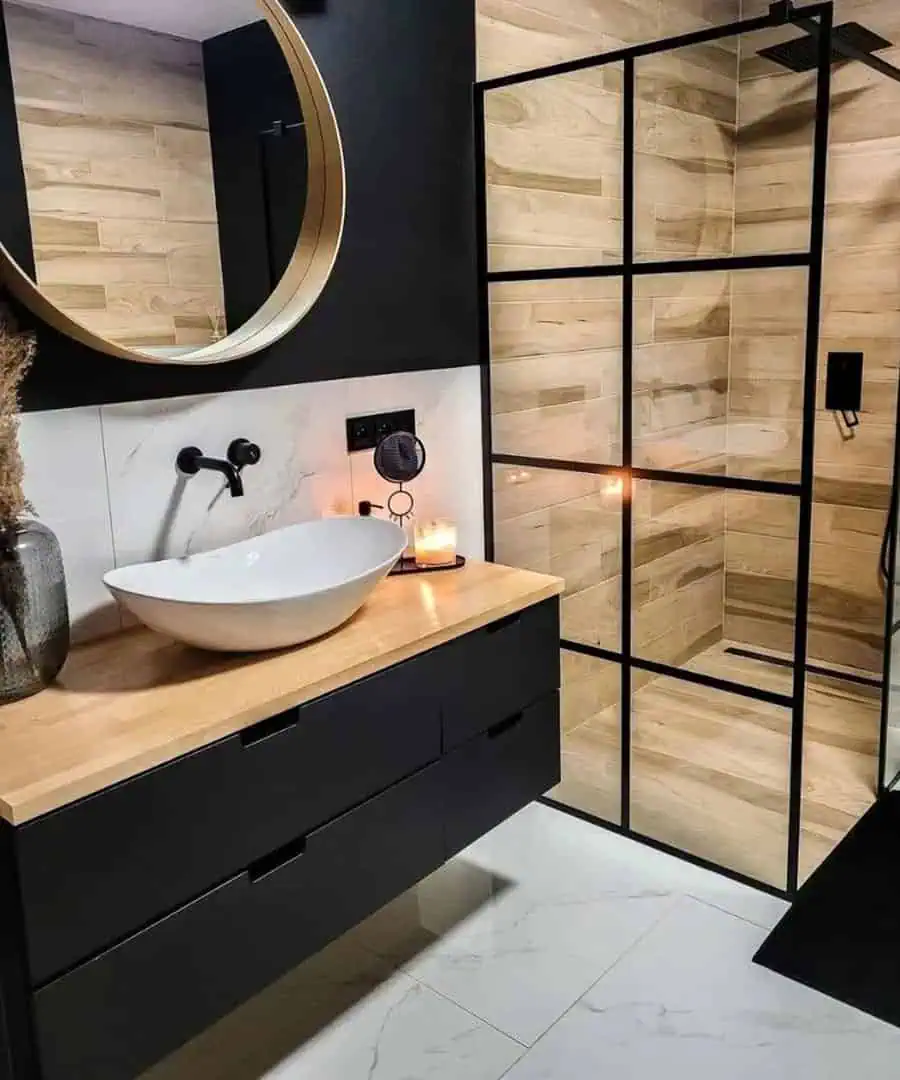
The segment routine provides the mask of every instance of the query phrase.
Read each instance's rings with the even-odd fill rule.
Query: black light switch
[[[825,408],[829,410],[851,413],[858,413],[862,408],[863,368],[864,354],[860,352],[832,352],[828,354],[826,384],[826,395]]]
[[[347,447],[348,453],[374,449],[384,437],[401,431],[416,435],[416,421],[415,410],[400,410],[395,412],[347,418]]]

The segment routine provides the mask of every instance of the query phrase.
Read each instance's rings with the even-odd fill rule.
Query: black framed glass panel
[[[623,167],[622,100],[622,64],[612,64],[570,74],[560,75],[487,91],[484,100],[489,270],[502,271],[621,263],[622,259],[622,187]]]
[[[631,826],[636,832],[779,889],[787,887],[791,710],[669,677],[636,672],[631,705]]]
[[[800,483],[809,272],[792,268],[727,272],[677,273],[634,278],[634,330],[633,383],[634,463],[636,467],[789,484]]]
[[[494,283],[490,287],[492,440],[495,453],[616,466],[622,462],[621,416],[622,400],[622,282],[617,279],[577,279]]]
[[[578,811],[780,892],[794,893],[799,879],[816,391],[822,290],[833,5],[775,6],[748,21],[488,81],[476,106],[476,132],[487,141],[487,97],[497,91],[615,67],[622,99],[621,264],[600,257],[557,261],[568,245],[549,216],[522,232],[536,237],[542,261],[497,263],[496,246],[509,240],[482,205],[485,377],[491,389],[493,557],[564,575],[563,648],[579,657],[568,664],[572,730],[587,733],[567,774],[574,784],[593,744],[604,796],[589,810],[583,786],[570,803]],[[753,35],[789,16],[811,31],[817,66],[806,77],[815,90],[812,169],[806,175],[809,211],[804,217],[788,199],[790,245],[736,240],[735,164],[740,148],[739,64],[753,47]],[[581,406],[605,396],[604,363],[571,369],[571,352],[618,350],[621,383],[612,415]],[[611,810],[616,790],[605,771],[615,759],[613,705],[595,698],[612,686],[619,673],[621,820]],[[618,343],[578,345],[597,330],[592,305],[618,303],[623,321]],[[502,176],[486,153],[484,187],[489,205],[491,176]],[[540,410],[557,408],[561,419],[544,426]],[[574,348],[546,347],[569,336]],[[779,121],[791,125],[789,105]]]
[[[793,690],[799,514],[799,500],[794,497],[639,479],[634,486],[632,600],[633,656],[689,674],[699,674],[790,699]]]
[[[613,824],[621,824],[621,669],[617,663],[563,649],[562,654],[562,782],[547,794],[553,800]]]
[[[621,592],[622,478],[614,474],[600,475],[526,466],[494,465],[495,555],[498,562],[561,577],[566,582],[561,604],[563,638],[616,653],[621,649]]]

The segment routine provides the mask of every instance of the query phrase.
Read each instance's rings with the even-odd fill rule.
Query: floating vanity
[[[1,1080],[130,1080],[426,875],[559,780],[559,580],[523,571],[476,563],[457,573],[384,581],[354,621],[329,637],[290,652],[244,657],[197,652],[140,629],[76,650],[58,686],[0,712],[0,910],[4,911],[0,963]]]

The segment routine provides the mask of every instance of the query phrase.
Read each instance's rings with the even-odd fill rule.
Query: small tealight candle
[[[416,564],[421,567],[447,566],[455,563],[457,551],[457,528],[452,522],[441,520],[416,522],[415,537],[415,556]]]

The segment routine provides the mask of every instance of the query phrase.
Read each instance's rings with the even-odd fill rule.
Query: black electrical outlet
[[[847,413],[857,413],[862,410],[863,368],[864,353],[859,352],[831,352],[827,355],[826,396],[825,408],[828,410]]]
[[[415,410],[403,410],[394,412],[347,418],[347,443],[348,453],[375,449],[379,442],[388,435],[403,431],[415,435],[416,430]]]

